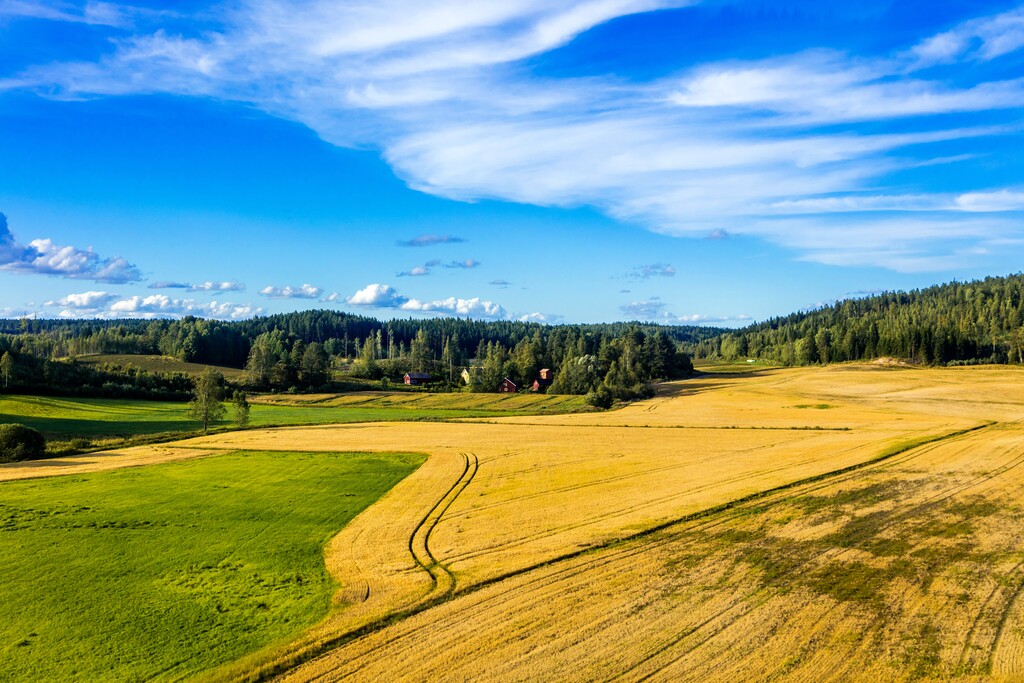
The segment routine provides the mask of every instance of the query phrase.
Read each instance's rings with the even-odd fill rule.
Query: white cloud
[[[65,308],[74,309],[96,309],[104,307],[120,298],[118,295],[102,291],[89,291],[87,292],[70,294],[56,302],[46,302],[47,307],[57,305]]]
[[[420,301],[416,299],[409,299],[400,306],[402,310],[424,312],[442,312],[479,318],[502,319],[506,318],[507,314],[504,308],[494,302],[476,297],[469,299],[450,297],[445,299],[429,301]]]
[[[173,299],[164,295],[150,295],[148,296],[133,296],[116,301],[109,306],[109,311],[117,317],[180,317],[186,315],[194,315],[222,319],[240,319],[249,318],[262,313],[264,309],[248,305],[240,305],[224,302],[201,303],[190,299]]]
[[[91,291],[70,294],[60,300],[46,302],[45,306],[62,308],[59,315],[65,318],[177,318],[188,315],[220,319],[243,319],[262,314],[264,309],[247,304],[236,304],[224,302],[200,302],[190,299],[178,299],[159,294],[145,296],[137,295],[126,297],[102,291]]]
[[[323,292],[321,288],[308,284],[303,284],[297,287],[288,286],[282,287],[267,286],[260,290],[259,294],[268,298],[285,299],[318,299]]]
[[[973,60],[991,60],[1024,48],[1024,8],[1019,7],[998,15],[967,21],[949,31],[928,38],[922,41],[911,50],[910,54],[915,60],[915,66],[919,68],[940,64],[947,64],[962,58]]]
[[[244,291],[245,285],[236,281],[223,281],[219,282],[207,281],[202,283],[190,285],[188,289],[193,292],[207,292],[218,293]]]
[[[371,284],[358,291],[345,301],[350,305],[386,308],[397,307],[408,301],[406,297],[399,295],[395,289],[388,285],[378,284]]]
[[[27,246],[19,245],[8,226],[6,217],[0,213],[0,269],[16,272],[55,275],[70,279],[90,280],[107,283],[127,283],[140,281],[143,277],[138,269],[121,257],[103,258],[89,248],[84,250],[71,246],[56,245],[49,239],[34,239]]]
[[[442,313],[479,318],[504,319],[509,316],[503,307],[489,300],[484,300],[479,297],[469,298],[451,297],[427,301],[406,297],[389,285],[373,283],[359,290],[345,301],[353,306],[380,308],[398,308],[405,311],[427,313]]]

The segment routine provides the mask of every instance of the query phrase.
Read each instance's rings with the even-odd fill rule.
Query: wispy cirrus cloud
[[[170,281],[157,281],[148,285],[148,289],[182,289],[191,292],[206,292],[216,294],[227,292],[239,292],[245,290],[245,284],[235,281],[207,281],[200,283],[193,284]]]
[[[448,235],[425,234],[410,239],[398,242],[398,246],[411,247],[426,247],[441,244],[454,244],[467,242],[464,238]]]
[[[61,246],[46,238],[32,240],[27,246],[18,243],[8,226],[6,216],[0,213],[0,270],[29,274],[53,275],[70,279],[90,280],[105,283],[130,283],[142,280],[142,275],[138,268],[121,257],[104,258],[93,252],[92,248],[82,249],[72,246]]]
[[[670,264],[664,263],[654,263],[637,266],[625,276],[630,279],[639,280],[649,279],[653,277],[674,277],[676,274],[676,268]]]
[[[931,65],[998,60],[1024,47],[1021,9],[975,19],[883,55],[860,57],[830,49],[812,49],[765,59],[704,63],[642,81],[625,81],[611,74],[580,78],[540,78],[519,67],[523,60],[564,45],[588,29],[629,14],[690,5],[672,0],[578,0],[555,4],[524,0],[470,6],[450,0],[415,2],[244,0],[223,8],[221,26],[193,38],[156,30],[121,39],[111,53],[95,62],[38,65],[8,80],[4,88],[25,88],[59,96],[170,93],[238,101],[305,124],[336,145],[382,148],[384,157],[413,189],[466,202],[490,199],[560,207],[593,206],[615,218],[678,237],[753,236],[794,250],[799,258],[832,264],[855,263],[902,269],[964,262],[965,248],[982,248],[973,223],[945,215],[972,211],[1018,211],[1012,188],[963,186],[938,193],[921,181],[922,190],[897,193],[884,190],[893,173],[909,174],[940,157],[950,164],[964,163],[964,155],[928,153],[944,143],[997,136],[1019,145],[1021,131],[1015,115],[1024,105],[1024,79],[987,77],[984,71],[936,72]],[[936,223],[928,238],[916,226],[904,229],[880,215],[892,197],[921,224]],[[464,240],[447,234],[424,234],[398,244],[419,248]],[[887,228],[889,244],[881,251],[855,237]],[[841,215],[860,211],[860,231],[851,236]],[[988,201],[944,202],[948,196],[992,195]],[[953,115],[982,114],[987,123],[958,123]],[[829,240],[830,249],[802,249],[801,244]]]
[[[420,277],[430,275],[433,268],[441,266],[447,269],[473,269],[478,267],[482,264],[475,259],[453,260],[445,263],[438,259],[433,259],[420,266],[416,266],[407,271],[399,272],[397,277]]]
[[[689,325],[714,324],[735,324],[751,322],[752,318],[746,314],[720,316],[701,314],[677,315],[671,312],[667,303],[655,298],[648,300],[633,301],[620,307],[620,312],[628,318],[646,321],[656,321],[666,324]]]

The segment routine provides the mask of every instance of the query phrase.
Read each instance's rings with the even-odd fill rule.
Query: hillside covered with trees
[[[651,381],[687,375],[693,367],[683,349],[722,331],[709,328],[630,323],[553,326],[512,321],[487,322],[450,318],[384,321],[320,309],[229,323],[188,317],[180,320],[0,320],[0,355],[8,356],[10,390],[91,395],[122,395],[179,398],[190,380],[172,373],[149,373],[113,367],[87,367],[75,359],[88,354],[160,354],[186,361],[246,369],[244,386],[260,390],[328,390],[339,377],[350,376],[366,380],[399,381],[406,372],[428,373],[437,386],[462,386],[462,369],[468,370],[472,390],[494,391],[505,376],[524,389],[532,383],[541,368],[553,368],[555,380],[548,390],[559,393],[595,394],[595,403],[646,395]]]
[[[1024,274],[962,283],[953,282],[913,291],[886,293],[864,298],[844,300],[825,308],[773,319],[697,342],[690,348],[697,358],[758,358],[786,365],[822,364],[890,357],[919,363],[936,365],[994,363],[1024,364]]]

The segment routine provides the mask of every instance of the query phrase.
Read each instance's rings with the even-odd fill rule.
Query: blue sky
[[[732,1],[613,0],[468,2],[235,0],[228,2],[48,2],[0,0],[0,226],[0,316],[238,318],[321,306],[385,318],[440,315],[575,322],[631,319],[737,325],[851,296],[1020,271],[1024,249],[1024,6],[1017,2],[890,2]]]

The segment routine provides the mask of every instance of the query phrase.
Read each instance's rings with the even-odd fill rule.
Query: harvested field
[[[187,448],[164,445],[145,445],[109,451],[91,453],[32,461],[0,464],[0,482],[5,481],[88,473],[169,462],[200,457],[223,452],[222,450]]]
[[[699,520],[689,520],[628,542],[581,554],[471,592],[350,643],[291,672],[285,680],[383,680],[563,680],[571,678],[668,681],[813,680],[1020,679],[1024,674],[1024,619],[1018,598],[1024,585],[1024,427],[1014,424],[988,427],[912,449],[876,465],[772,495]]]

